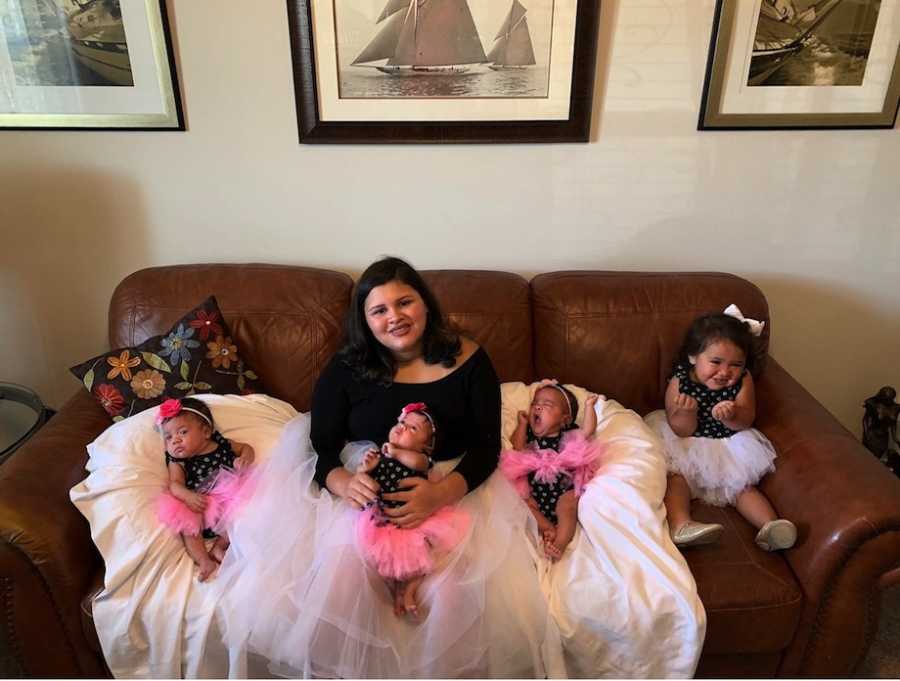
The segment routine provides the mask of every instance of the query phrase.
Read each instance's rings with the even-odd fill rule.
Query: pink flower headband
[[[180,400],[172,398],[165,401],[160,405],[158,414],[156,420],[157,425],[161,425],[166,421],[178,415],[183,411],[191,412],[199,416],[212,426],[210,419],[204,414],[198,410],[190,407],[184,407]]]
[[[426,404],[422,402],[408,404],[402,408],[400,416],[403,417],[410,413],[418,413],[423,415],[427,419],[431,426],[434,434],[437,429],[433,418],[429,412]]]
[[[547,387],[552,387],[559,391],[565,399],[569,409],[570,416],[575,413],[569,396],[562,386],[560,386],[557,379],[543,379],[538,384],[537,390]]]

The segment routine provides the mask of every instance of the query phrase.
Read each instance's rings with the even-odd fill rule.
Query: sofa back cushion
[[[350,277],[339,272],[303,267],[268,265],[209,264],[159,267],[138,271],[124,279],[115,290],[110,304],[109,335],[111,347],[132,346],[165,331],[199,300],[215,294],[222,313],[244,358],[260,376],[271,395],[289,402],[300,411],[308,411],[313,386],[324,366],[338,347],[352,284]]]
[[[765,321],[766,325],[758,344],[757,371],[762,370],[768,347],[770,326],[767,302],[761,291],[753,284],[734,275],[715,273],[640,273],[626,272],[564,271],[539,275],[531,281],[534,320],[536,377],[556,378],[562,382],[578,384],[614,399],[642,414],[662,407],[664,392],[674,361],[690,323],[701,314],[721,311],[734,302],[747,317]]]
[[[501,381],[520,381],[529,382],[533,380],[532,342],[532,324],[529,283],[519,275],[496,271],[462,270],[434,270],[422,272],[422,276],[432,290],[453,327],[485,348]]]

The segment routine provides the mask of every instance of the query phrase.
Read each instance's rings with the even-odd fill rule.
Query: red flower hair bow
[[[171,398],[160,404],[159,411],[156,420],[157,424],[161,424],[168,419],[176,416],[181,412],[182,408],[181,401],[177,399]]]

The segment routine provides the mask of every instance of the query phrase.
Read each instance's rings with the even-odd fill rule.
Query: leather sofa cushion
[[[540,274],[531,281],[535,330],[535,367],[538,378],[556,378],[562,382],[574,383],[612,398],[642,414],[662,407],[664,391],[674,360],[691,321],[702,314],[723,310],[731,303],[736,303],[745,316],[767,322],[757,348],[757,372],[762,369],[767,351],[770,327],[767,303],[761,291],[748,281],[729,274],[687,273],[683,274],[570,271]]]
[[[692,507],[693,517],[700,522],[720,522],[725,528],[722,538],[715,544],[684,549],[684,554],[697,583],[700,597],[707,612],[708,625],[704,654],[759,654],[779,652],[789,645],[795,634],[803,606],[803,593],[782,554],[762,552],[754,543],[756,532],[732,507],[716,508],[695,501]]]
[[[352,285],[351,277],[338,272],[296,266],[209,264],[144,269],[129,276],[115,289],[110,305],[109,334],[111,347],[133,346],[168,329],[191,305],[213,294],[247,363],[262,377],[270,395],[289,402],[300,411],[307,411],[315,380],[338,346]]]

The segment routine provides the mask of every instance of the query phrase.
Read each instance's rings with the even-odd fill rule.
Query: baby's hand
[[[517,422],[518,426],[523,427],[527,426],[528,420],[528,415],[526,411],[519,410],[517,414]]]
[[[374,469],[380,456],[380,451],[375,448],[370,448],[366,453],[362,461],[358,467],[358,472],[368,473]]]
[[[689,395],[680,392],[674,401],[675,411],[694,412],[698,411],[698,404],[697,400]]]
[[[208,501],[204,495],[194,492],[190,492],[184,501],[190,510],[199,513],[205,511],[208,504]]]
[[[585,409],[593,409],[597,403],[599,396],[596,394],[590,393],[585,401]]]
[[[720,421],[726,421],[734,418],[736,409],[734,401],[729,400],[725,400],[716,404],[711,411],[711,415],[716,419]]]

